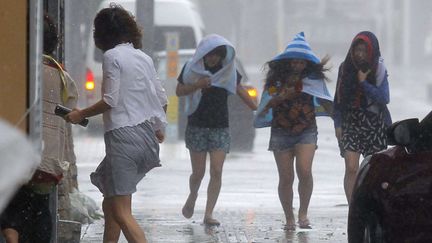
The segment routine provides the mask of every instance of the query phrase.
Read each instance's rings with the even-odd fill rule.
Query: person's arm
[[[327,113],[331,116],[329,117],[333,117],[333,102],[331,102],[331,101],[319,98],[317,98],[319,105],[323,107],[326,113]]]
[[[341,111],[337,102],[338,93],[338,89],[337,89],[339,82],[339,78],[338,80],[338,84],[337,84],[334,98],[333,107],[333,112],[332,116],[334,124],[335,132],[335,137],[336,137],[339,144],[340,144],[341,139],[342,135],[342,130],[341,126],[342,120]]]
[[[333,118],[335,130],[341,127],[341,122],[342,124],[341,117],[342,117],[340,108],[339,103],[339,88],[341,84],[342,73],[343,63],[339,66],[337,81],[337,82],[335,90],[333,106],[333,114],[332,118]],[[337,134],[336,137],[338,137]]]
[[[109,50],[110,51],[105,52],[103,58],[102,70],[103,74],[103,82],[102,99],[93,105],[84,109],[80,110],[76,108],[71,112],[65,116],[65,120],[74,124],[78,123],[87,117],[91,117],[103,113],[108,110],[117,105],[119,99],[120,83],[120,65],[116,57],[117,57],[113,51]]]
[[[341,112],[338,107],[337,105],[333,104],[333,116],[332,116],[334,123],[334,127],[336,128],[341,127]]]
[[[270,108],[273,108],[278,106],[284,102],[286,100],[292,99],[296,96],[298,95],[294,87],[290,87],[292,88],[286,88],[284,91],[277,95],[272,96],[272,97],[268,103],[263,111],[263,112],[267,112]]]
[[[160,129],[155,131],[155,135],[158,140],[159,143],[162,143],[164,141],[165,137],[165,136],[164,132]]]
[[[194,92],[199,89],[211,87],[211,81],[209,77],[202,77],[195,83],[190,84],[186,84],[181,82],[178,82],[176,89],[176,95],[179,96],[185,96],[190,94]]]
[[[368,97],[374,101],[380,104],[388,104],[390,100],[389,93],[389,85],[387,77],[385,74],[383,82],[378,86],[373,85],[366,81],[362,81],[361,84],[366,95]]]
[[[246,105],[252,110],[257,110],[258,106],[254,100],[250,97],[246,89],[240,84],[238,84],[237,87],[236,91],[239,96]]]
[[[73,108],[77,106],[77,104],[79,96],[77,87],[75,82],[66,71],[64,71],[66,82],[66,88],[68,96],[68,98],[66,102],[63,104],[67,107],[72,109]]]
[[[339,143],[342,135],[342,127],[341,129],[342,118],[341,109],[340,111],[339,106],[336,101],[337,94],[337,90],[336,89],[333,105],[333,112],[332,116],[334,124],[335,131],[335,135]]]
[[[168,97],[167,97],[165,89],[162,84],[162,80],[160,80],[156,73],[156,69],[155,71],[154,69],[155,73],[153,81],[153,82],[155,85],[156,90],[156,94],[165,112],[165,114],[168,108]]]
[[[74,124],[76,124],[80,122],[85,118],[94,116],[102,113],[106,111],[111,108],[102,98],[101,100],[96,103],[93,105],[87,108],[80,110],[76,108],[65,116],[65,120]]]

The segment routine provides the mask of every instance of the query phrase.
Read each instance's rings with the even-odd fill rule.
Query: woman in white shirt
[[[94,38],[96,46],[104,52],[102,70],[103,68],[102,99],[93,105],[82,110],[76,109],[66,116],[66,120],[74,123],[78,123],[85,118],[103,113],[105,132],[104,136],[106,151],[106,156],[95,171],[91,175],[91,182],[104,194],[103,209],[105,216],[104,242],[117,242],[121,230],[129,242],[146,242],[144,233],[131,213],[131,196],[136,190],[136,185],[150,169],[159,166],[159,143],[163,141],[164,137],[162,130],[166,123],[165,111],[167,104],[167,97],[160,81],[157,76],[152,59],[141,50],[141,32],[134,19],[129,13],[120,6],[113,4],[108,8],[102,9],[94,19]]]

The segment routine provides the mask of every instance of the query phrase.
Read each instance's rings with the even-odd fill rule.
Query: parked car
[[[251,151],[254,145],[255,129],[253,125],[254,119],[254,113],[241,99],[238,95],[230,95],[228,98],[229,118],[229,122],[231,139],[231,150],[236,151]],[[249,78],[242,64],[238,58],[236,65],[238,70],[242,76],[241,85],[247,90],[250,97],[258,104],[258,93],[257,88],[250,84]]]
[[[349,209],[348,226],[348,233],[349,243],[378,242],[388,243],[409,242],[432,242],[432,111],[420,123],[417,118],[400,121],[393,124],[388,131],[389,144],[395,146],[366,158],[362,163],[358,175]]]
[[[254,112],[246,106],[238,95],[230,95],[228,99],[229,118],[231,141],[231,151],[250,151],[253,147],[255,135],[255,129],[253,125]],[[178,81],[174,78],[167,78],[167,56],[165,51],[156,53],[155,58],[155,63],[160,79],[165,81],[165,86],[170,103],[167,113],[168,120],[177,124],[176,132],[179,139],[184,139],[185,130],[187,122],[187,115],[185,109],[185,97],[175,98],[175,88]],[[251,85],[242,64],[239,59],[236,59],[236,65],[238,70],[242,76],[241,84],[248,92],[250,96],[257,102],[257,89]],[[190,49],[188,50],[178,50],[177,75],[179,74],[183,66],[193,55],[195,51]],[[173,105],[176,106],[172,111]]]

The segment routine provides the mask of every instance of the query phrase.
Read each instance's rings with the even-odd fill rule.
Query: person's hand
[[[260,114],[265,115],[268,111],[270,109],[277,106],[282,103],[285,99],[284,95],[277,95],[275,96],[274,96],[269,100],[267,104],[264,108]]]
[[[196,87],[201,89],[210,87],[211,85],[211,81],[209,77],[203,77],[199,79],[195,84]]]
[[[65,115],[64,119],[68,122],[75,124],[79,123],[85,118],[80,109],[74,108],[71,112],[66,115]]]
[[[262,111],[257,114],[259,116],[265,116],[268,112],[271,107],[267,104],[264,108],[265,109],[260,110]]]
[[[342,136],[342,128],[340,127],[336,128],[335,129],[335,135],[338,141],[340,141]]]
[[[359,82],[361,82],[365,81],[368,75],[371,71],[370,69],[368,70],[365,72],[364,72],[360,70],[359,70],[357,75]]]
[[[287,88],[283,90],[279,96],[284,100],[291,99],[295,96],[296,92],[294,87],[289,87],[291,88]]]
[[[159,130],[155,131],[156,138],[157,138],[159,143],[162,143],[164,141],[165,137],[165,136],[162,130]]]

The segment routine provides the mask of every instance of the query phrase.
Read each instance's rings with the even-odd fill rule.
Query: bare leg
[[[111,208],[112,212],[111,212],[113,217],[116,222],[120,227],[128,242],[133,243],[147,243],[144,232],[138,224],[134,217],[132,216],[131,207],[131,195],[127,195],[123,196],[116,196],[109,198],[104,199],[104,203],[106,203],[106,208]]]
[[[355,183],[357,171],[358,171],[359,165],[360,154],[356,152],[350,151],[345,151],[345,156],[344,154],[345,162],[345,167],[344,186],[345,192],[348,203],[349,204],[351,199],[352,191]]]
[[[5,238],[6,242],[7,243],[18,243],[19,241],[19,235],[17,231],[14,229],[12,228],[2,229],[3,237]]]
[[[104,199],[102,205],[103,210],[104,214],[104,218],[105,222],[104,227],[104,231],[103,242],[106,243],[114,243],[118,242],[121,230],[120,226],[118,224],[115,220],[113,213],[113,210],[111,206],[111,202],[110,204],[108,199]]]
[[[298,215],[299,222],[304,222],[305,224],[309,224],[307,215],[308,211],[308,208],[313,189],[313,185],[312,166],[313,158],[315,153],[316,145],[312,144],[300,144],[296,146],[296,167],[297,175],[299,179],[298,190],[299,194],[300,204]]]
[[[222,173],[224,161],[225,161],[226,153],[223,151],[216,151],[210,152],[210,179],[207,191],[207,200],[205,213],[204,220],[205,223],[211,225],[219,225],[219,222],[213,218],[213,211],[217,201],[220,192],[221,186]]]
[[[279,177],[278,192],[280,201],[285,215],[286,221],[287,229],[291,229],[295,228],[295,220],[294,215],[292,210],[293,194],[293,189],[292,189],[294,178],[294,167],[293,169],[294,151],[289,149],[288,151],[284,151],[278,152],[274,151],[274,155],[277,165]]]
[[[206,158],[207,152],[198,152],[190,151],[190,155],[192,168],[192,173],[189,179],[189,186],[190,192],[185,204],[182,209],[182,213],[185,218],[191,218],[194,212],[195,201],[196,201],[200,185],[205,173],[206,162]]]

